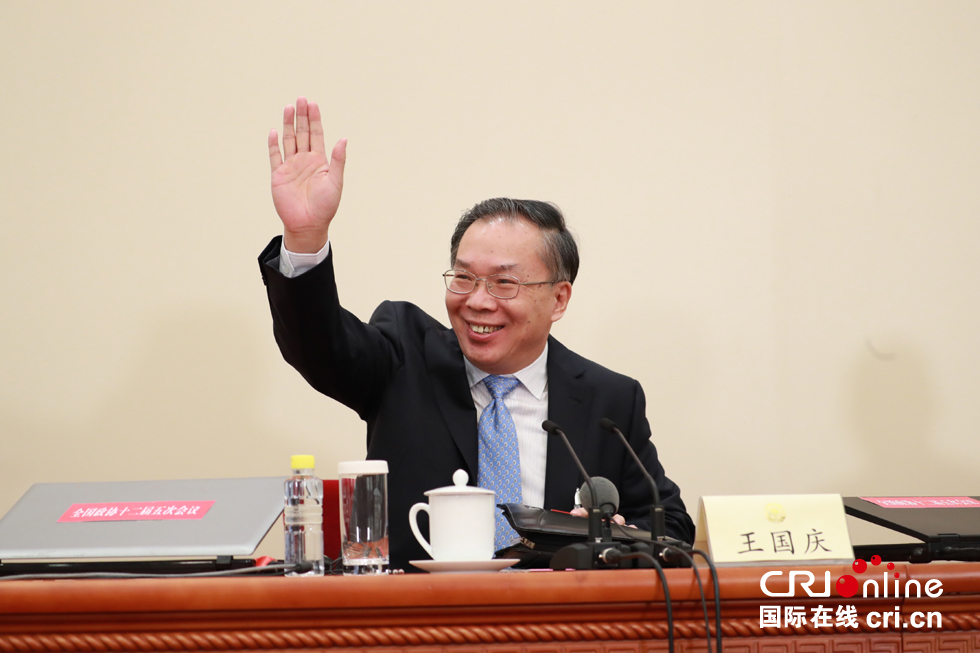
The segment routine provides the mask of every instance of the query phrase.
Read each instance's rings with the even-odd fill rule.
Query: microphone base
[[[630,559],[620,560],[610,563],[604,562],[601,558],[602,554],[611,549],[626,555],[631,552],[630,546],[623,543],[613,542],[584,542],[566,546],[558,550],[551,559],[550,565],[551,569],[560,571],[569,570],[616,569],[630,569],[634,561]]]
[[[572,570],[616,569],[649,569],[654,567],[651,561],[640,557],[623,559],[622,556],[632,553],[643,553],[655,558],[663,568],[688,568],[692,566],[691,559],[674,549],[678,548],[689,553],[693,548],[685,542],[674,540],[665,540],[660,542],[635,541],[629,544],[617,542],[586,542],[569,545],[556,551],[550,562],[550,568],[557,571]],[[605,561],[610,551],[616,552],[609,561]],[[675,548],[665,548],[665,544]]]
[[[653,557],[665,568],[690,568],[692,564],[691,558],[673,549],[666,548],[658,541],[649,542],[645,541],[634,541],[629,546],[629,551],[645,553]],[[663,543],[684,551],[690,554],[692,546],[685,542],[666,538]],[[634,568],[653,568],[653,564],[648,560],[639,558],[634,560]]]

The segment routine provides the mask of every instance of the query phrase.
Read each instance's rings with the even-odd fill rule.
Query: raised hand
[[[284,226],[284,238],[286,249],[299,253],[311,253],[319,251],[327,241],[329,225],[338,210],[343,186],[343,175],[346,156],[346,139],[339,140],[334,147],[329,162],[326,157],[322,124],[318,105],[300,97],[294,106],[284,108],[283,127],[283,153],[280,152],[279,137],[275,129],[271,130],[268,139],[270,161],[272,173],[271,183],[274,206]]]

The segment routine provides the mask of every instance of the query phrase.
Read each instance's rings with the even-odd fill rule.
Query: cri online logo
[[[866,579],[861,586],[857,578],[849,574],[843,575],[836,580],[836,590],[838,595],[844,598],[852,598],[861,587],[863,598],[868,598],[869,592],[873,592],[873,597],[878,598],[880,593],[882,597],[908,597],[915,593],[916,598],[921,598],[923,589],[928,597],[937,599],[942,593],[942,583],[937,579],[929,579],[924,586],[917,579],[908,579],[905,584],[903,594],[899,572],[894,572],[895,564],[890,562],[886,564],[887,571],[883,571],[880,587],[877,579]],[[824,571],[823,592],[812,589],[816,579],[812,572],[805,570],[791,570],[789,574],[789,587],[787,592],[774,592],[768,589],[767,584],[768,579],[773,576],[782,576],[783,571],[769,571],[760,578],[760,586],[764,594],[771,597],[794,597],[797,578],[802,580],[798,583],[810,597],[830,597],[830,571]],[[864,574],[868,569],[868,564],[862,559],[856,559],[852,564],[853,571],[857,574]],[[875,555],[870,558],[871,565],[877,567],[882,563],[880,556]],[[888,578],[893,571],[894,580]]]

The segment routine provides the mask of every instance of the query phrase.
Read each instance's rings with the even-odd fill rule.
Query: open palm
[[[278,133],[274,129],[269,133],[268,144],[272,172],[271,183],[274,206],[284,226],[285,245],[288,250],[299,253],[318,251],[327,241],[329,225],[338,209],[342,193],[344,167],[346,156],[346,138],[336,142],[328,162],[325,151],[323,130],[318,106],[300,97],[295,107],[287,106],[284,111],[283,130],[283,147],[280,153]]]

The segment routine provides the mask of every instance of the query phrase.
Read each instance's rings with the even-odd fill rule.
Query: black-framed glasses
[[[518,295],[521,286],[529,286],[555,283],[554,281],[522,282],[517,278],[509,275],[501,274],[490,275],[486,277],[477,277],[472,273],[462,269],[450,269],[443,274],[446,286],[449,291],[458,294],[468,294],[473,293],[480,281],[484,281],[489,294],[500,299],[512,299]]]

